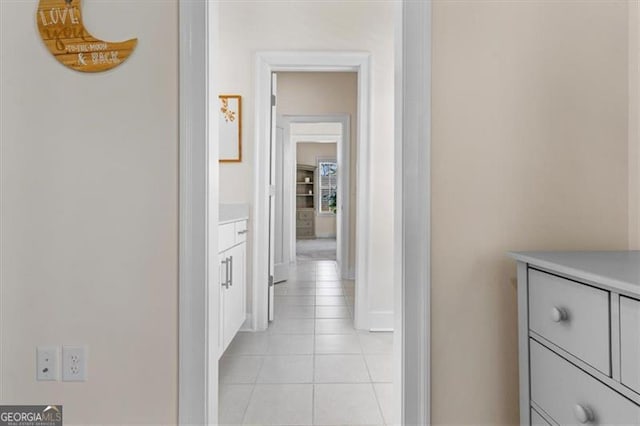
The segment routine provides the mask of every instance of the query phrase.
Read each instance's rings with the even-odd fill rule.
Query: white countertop
[[[508,253],[512,258],[542,268],[605,286],[614,291],[640,296],[640,251],[602,251],[580,252],[558,252],[533,251],[529,252],[514,252]]]
[[[219,224],[224,224],[238,221],[243,220],[248,220],[249,216],[249,204],[219,204]]]

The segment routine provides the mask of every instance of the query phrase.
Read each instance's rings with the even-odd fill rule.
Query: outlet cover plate
[[[38,346],[36,349],[36,366],[37,370],[36,379],[38,381],[58,381],[59,359],[60,350],[59,346]]]
[[[82,382],[87,380],[87,359],[88,351],[86,346],[80,345],[65,345],[62,349],[62,380],[69,382]]]

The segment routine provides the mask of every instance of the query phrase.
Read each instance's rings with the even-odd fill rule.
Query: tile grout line
[[[241,423],[242,425],[246,424],[245,422],[248,411],[248,409],[252,401],[255,391],[256,387],[256,383],[253,383],[252,386],[248,401],[243,411],[243,413]],[[257,381],[257,376],[256,379]]]
[[[279,331],[265,333],[267,342],[265,354],[247,353],[229,354],[233,357],[244,357],[248,358],[261,356],[260,366],[253,382],[249,396],[249,400],[242,414],[242,423],[246,424],[249,408],[256,393],[259,381],[264,369],[268,357],[273,358],[299,356],[308,356],[308,353],[270,353],[275,347],[272,340],[276,336],[312,336],[312,347],[310,357],[312,355],[311,382],[272,382],[263,384],[276,385],[311,385],[311,424],[316,425],[316,385],[369,385],[374,394],[381,419],[385,422],[380,399],[373,384],[380,383],[388,384],[391,382],[374,382],[361,337],[357,331],[345,333],[334,332],[328,333],[318,333],[319,320],[330,320],[347,325],[348,323],[353,329],[354,323],[353,312],[348,300],[354,294],[347,294],[346,284],[352,282],[348,280],[322,280],[320,276],[327,273],[320,274],[316,267],[315,272],[316,277],[313,288],[306,291],[313,291],[314,295],[278,295],[278,297],[284,297],[283,302],[289,296],[302,298],[306,297],[313,298],[313,303],[305,305],[291,305],[285,304],[281,306],[302,307],[311,308],[313,315],[305,318],[287,317],[277,319],[282,320],[288,320],[292,323],[297,323],[301,320],[313,319],[311,332],[284,333]],[[343,382],[336,381],[318,382],[316,378],[317,363],[318,357],[325,356],[352,356],[359,355],[367,372],[368,381],[355,381],[351,380]],[[336,352],[318,353],[317,338],[321,336],[355,336],[359,352]],[[325,307],[334,308],[334,311],[349,311],[349,316],[345,317],[340,313],[337,317],[318,317],[318,307]],[[338,296],[343,303],[342,305],[318,305],[317,297],[334,297]],[[339,288],[342,293],[338,295],[319,295],[320,288]],[[339,281],[340,285],[336,287],[318,287],[319,282]],[[331,321],[327,321],[322,324],[331,324]],[[329,294],[333,290],[326,290]],[[283,337],[279,339],[287,339]],[[226,383],[233,385],[234,383]]]
[[[358,381],[347,381],[343,382],[339,381],[317,382],[275,382],[255,383],[255,385],[312,385],[316,384],[321,385],[365,385],[369,384],[373,385],[377,384],[384,385],[390,385],[394,383],[390,382],[380,382]],[[225,383],[222,385],[229,386],[254,386],[254,383]]]
[[[380,398],[373,383],[371,385],[378,407],[379,413],[384,425],[387,425],[387,421],[382,410],[382,406],[380,400]]]
[[[380,416],[384,424],[386,425],[386,420],[383,413],[382,408],[381,402],[375,387],[372,374],[371,373],[371,369],[367,360],[367,358],[365,354],[363,354],[364,361],[369,377],[370,381],[369,383],[372,389],[378,407],[379,413]]]
[[[363,362],[364,362],[370,380],[369,384],[376,400],[376,403],[378,408],[378,412],[383,423],[386,425],[386,420],[382,410],[382,406],[378,394],[374,385],[373,378],[367,357],[365,353],[365,349],[362,343],[360,336],[358,335],[357,337],[359,345],[361,346]],[[346,289],[343,282],[342,284],[343,294],[345,298],[345,303],[348,307],[348,301],[346,297]],[[355,298],[355,291],[354,293],[354,300]]]
[[[249,397],[248,402],[244,410],[241,422],[244,426],[248,410],[250,405],[254,394],[256,389],[257,383],[259,379],[261,373],[264,366],[265,356],[267,355],[261,355],[262,360],[254,381]],[[264,351],[268,353],[270,344],[270,340],[267,336],[267,347]]]
[[[316,360],[316,337],[317,315],[317,279],[314,282],[314,302],[313,311],[314,315],[313,322],[313,332],[312,355],[312,364],[311,379],[312,383],[311,388],[311,415],[310,424],[315,426],[315,382]]]

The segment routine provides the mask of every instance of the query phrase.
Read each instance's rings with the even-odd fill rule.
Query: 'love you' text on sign
[[[59,62],[75,70],[85,72],[98,72],[108,70],[119,65],[129,57],[137,44],[137,38],[122,42],[109,42],[96,39],[84,27],[82,17],[81,0],[40,0],[36,18],[41,37],[49,50]]]

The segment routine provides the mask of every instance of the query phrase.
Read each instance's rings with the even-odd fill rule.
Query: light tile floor
[[[356,331],[353,326],[353,309],[354,281],[340,281],[334,261],[299,262],[291,272],[292,279],[275,287],[275,318],[267,331],[256,333],[240,332],[220,360],[220,424],[287,425],[390,425],[393,393],[392,378],[392,333],[373,333]]]

